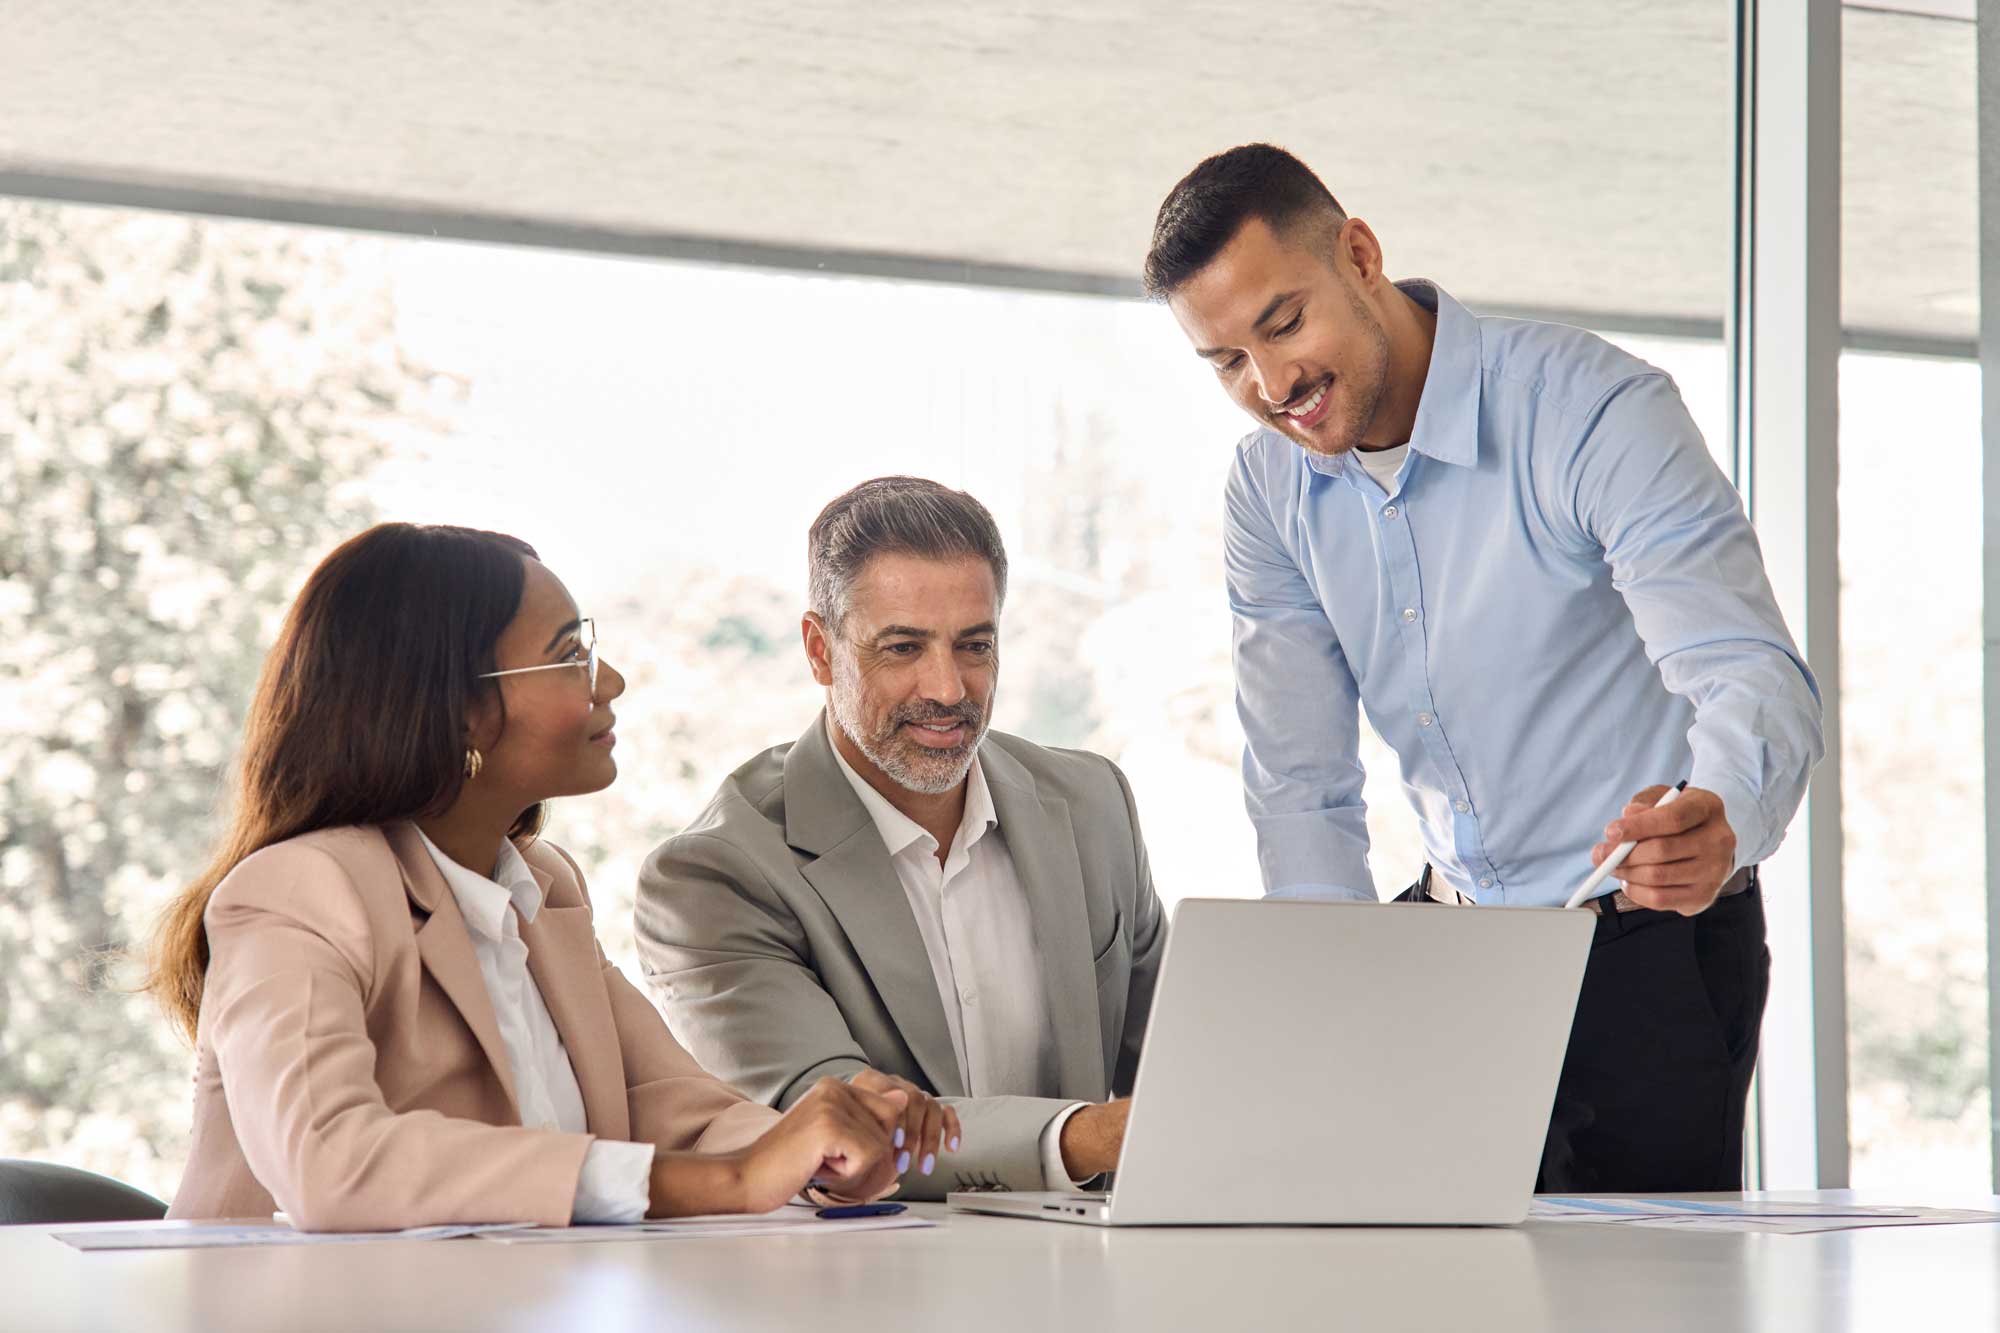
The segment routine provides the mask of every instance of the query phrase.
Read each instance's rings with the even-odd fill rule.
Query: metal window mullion
[[[2000,837],[2000,685],[2000,0],[1979,0],[1977,19],[1978,148],[1980,255],[1980,342],[1983,481],[1983,681],[1985,829],[1985,881],[1987,920],[1988,1078],[1992,1189],[2000,1193],[2000,1114],[1993,1113],[1995,1071],[2000,1071]]]
[[[1838,530],[1837,498],[1840,194],[1840,7],[1837,0],[1738,0],[1739,118],[1736,234],[1731,311],[1732,454],[1781,608],[1822,688],[1827,755],[1812,777],[1805,806],[1769,867],[1773,990],[1758,1078],[1756,1152],[1760,1186],[1835,1188],[1847,1184],[1849,1165],[1841,807]]]

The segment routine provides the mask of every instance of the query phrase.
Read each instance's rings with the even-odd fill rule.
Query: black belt
[[[1599,915],[1616,914],[1637,910],[1650,910],[1631,899],[1625,890],[1621,889],[1609,895],[1603,895],[1588,901],[1583,905]],[[1757,886],[1759,882],[1758,867],[1754,865],[1741,868],[1723,884],[1717,895],[1718,899],[1737,895]]]
[[[1433,884],[1433,867],[1427,862],[1411,896],[1419,900],[1444,901],[1454,904],[1473,904],[1473,900],[1446,886]],[[1583,906],[1600,915],[1646,909],[1621,889],[1590,900]],[[1759,885],[1758,867],[1753,865],[1739,869],[1723,885],[1717,895],[1718,899],[1742,893]],[[1439,888],[1453,896],[1448,900],[1437,898]]]

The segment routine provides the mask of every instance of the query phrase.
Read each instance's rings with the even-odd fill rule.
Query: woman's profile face
[[[610,704],[624,692],[625,680],[609,663],[600,660],[594,695],[589,687],[587,631],[582,626],[580,613],[564,585],[539,560],[524,558],[526,578],[519,609],[495,645],[495,671],[571,663],[562,669],[519,672],[494,679],[497,693],[476,703],[472,716],[473,741],[485,759],[473,787],[518,800],[522,808],[544,799],[601,791],[616,778],[614,719]]]

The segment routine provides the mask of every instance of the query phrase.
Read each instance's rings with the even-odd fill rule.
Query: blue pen
[[[819,1208],[816,1215],[821,1219],[834,1220],[892,1215],[906,1211],[906,1204],[891,1202],[878,1202],[844,1205],[832,1205]]]

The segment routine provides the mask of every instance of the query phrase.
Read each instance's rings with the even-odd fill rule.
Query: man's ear
[[[802,616],[801,627],[802,641],[813,678],[822,687],[831,686],[833,679],[831,661],[831,634],[816,613],[808,611]]]
[[[1343,259],[1349,264],[1364,287],[1371,285],[1383,272],[1383,255],[1379,240],[1365,221],[1351,217],[1342,227],[1338,242],[1339,251]]]

